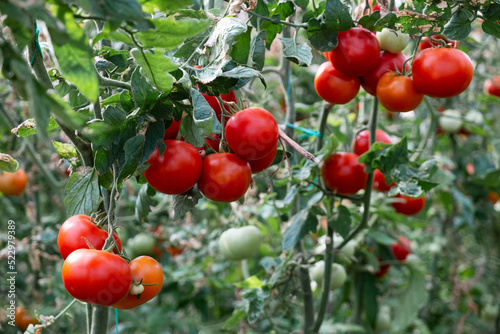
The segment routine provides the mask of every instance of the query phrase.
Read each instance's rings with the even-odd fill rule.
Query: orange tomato
[[[26,311],[23,307],[20,306],[15,308],[15,323],[18,328],[24,331],[27,329],[30,324],[31,324],[35,325],[39,323],[37,318],[35,317],[31,317]]]
[[[7,196],[17,196],[21,195],[24,191],[27,183],[27,173],[22,169],[20,169],[14,173],[4,172],[0,175],[0,192]]]

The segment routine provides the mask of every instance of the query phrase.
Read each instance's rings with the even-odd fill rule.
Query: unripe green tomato
[[[439,125],[445,132],[454,133],[458,132],[460,129],[462,125],[461,113],[457,110],[449,109],[450,110],[445,110],[441,115],[439,119]]]
[[[356,247],[356,243],[354,240],[350,240],[344,245],[340,251],[341,254],[350,259],[354,257]],[[341,244],[344,240],[344,238],[338,234],[334,234],[333,239],[333,243],[334,247],[336,247]]]
[[[466,122],[464,127],[471,127],[471,125],[481,126],[484,122],[484,118],[483,113],[477,110],[473,109],[469,111],[468,111],[465,116],[464,118]]]
[[[141,255],[147,255],[152,253],[154,247],[156,242],[153,236],[141,232],[132,238],[127,241],[126,249],[128,254],[130,252],[129,256],[134,257]]]
[[[341,265],[333,262],[332,267],[330,289],[333,290],[338,288],[342,286],[345,282],[347,278],[347,274],[344,267]],[[318,286],[322,287],[323,285],[325,265],[324,261],[320,259],[315,265],[310,268],[310,272],[312,279],[316,282]]]
[[[379,42],[381,48],[392,53],[398,53],[402,51],[406,48],[409,43],[409,35],[398,31],[390,30],[392,29],[383,28],[381,32],[377,32],[376,36]]]
[[[481,316],[481,318],[490,323],[495,321],[499,313],[499,306],[488,303],[489,304],[486,304],[482,311]]]
[[[257,254],[260,248],[262,235],[259,229],[256,226],[250,225],[238,228],[231,228],[223,232],[219,237],[218,244],[220,252],[227,258],[231,260],[239,260],[251,258]]]
[[[390,330],[392,321],[390,313],[390,309],[388,306],[384,305],[379,308],[375,324],[375,331],[378,333]]]

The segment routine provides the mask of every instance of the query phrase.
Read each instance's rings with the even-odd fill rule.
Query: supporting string
[[[35,50],[30,63],[31,67],[33,67],[36,55],[37,55],[38,52],[43,57],[42,51],[39,42],[39,29],[37,28],[37,24],[35,21],[35,32],[36,30],[35,41],[36,45]]]
[[[307,135],[303,135],[298,138],[303,138],[313,136],[317,136],[315,137],[322,138],[323,136],[324,135],[314,130],[305,128],[286,122],[287,123],[284,123],[286,126],[300,131],[305,133]]]
[[[116,322],[115,326],[116,330],[116,334],[119,334],[118,325],[118,310],[119,309],[115,308],[115,322]]]

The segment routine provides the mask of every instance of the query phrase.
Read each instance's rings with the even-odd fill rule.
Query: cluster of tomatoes
[[[145,303],[157,295],[163,286],[163,272],[159,263],[154,259],[148,256],[140,256],[128,262],[121,256],[122,244],[116,233],[113,234],[114,244],[114,254],[107,250],[101,250],[104,246],[108,237],[108,233],[96,225],[90,217],[85,215],[76,215],[67,219],[60,228],[58,236],[58,245],[61,256],[65,259],[62,270],[63,284],[70,295],[79,300],[93,304],[104,306],[112,306],[119,309],[129,309]]]
[[[230,117],[222,116],[222,110],[216,97],[203,94],[215,111],[217,118],[225,124],[225,139],[232,153],[220,152],[219,136],[213,135],[206,139],[207,148],[211,148],[215,153],[207,155],[202,159],[198,148],[181,140],[174,139],[178,136],[179,125],[173,123],[165,132],[164,142],[167,148],[162,155],[157,148],[148,160],[150,166],[145,172],[146,179],[153,188],[160,192],[172,195],[183,194],[197,184],[200,191],[209,199],[220,202],[232,202],[241,198],[249,188],[253,173],[257,173],[269,167],[273,162],[277,152],[278,146],[279,131],[277,123],[273,116],[265,109],[254,107],[241,110]],[[229,94],[220,96],[224,101],[231,102],[237,101],[232,90]]]

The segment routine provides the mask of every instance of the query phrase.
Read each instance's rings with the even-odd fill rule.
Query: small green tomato
[[[379,42],[381,48],[389,52],[394,53],[398,53],[402,51],[406,48],[409,43],[409,35],[401,32],[386,28],[383,28],[381,32],[377,32],[376,36]]]
[[[449,109],[450,110],[445,110],[441,115],[439,119],[439,126],[446,132],[451,133],[455,133],[459,131],[462,126],[462,121],[461,117],[462,117],[461,113],[457,110]]]
[[[218,244],[220,252],[227,258],[231,260],[239,260],[251,258],[257,254],[260,248],[262,235],[259,229],[252,225],[236,228],[231,228],[223,232],[219,237]]]

